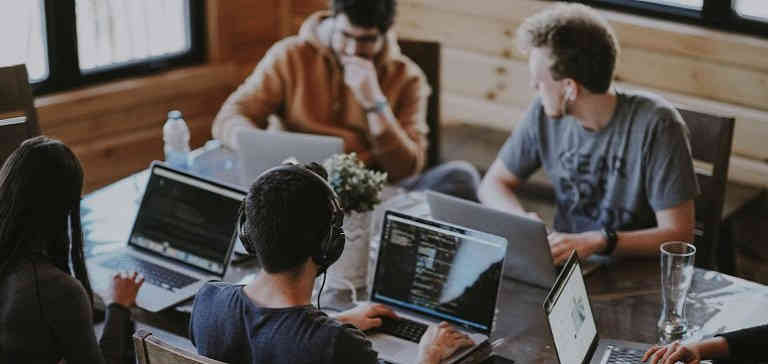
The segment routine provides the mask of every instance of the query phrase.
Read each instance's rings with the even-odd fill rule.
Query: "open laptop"
[[[105,292],[111,281],[112,274],[117,271],[137,271],[145,276],[145,282],[137,295],[137,306],[152,312],[157,312],[194,296],[202,285],[209,280],[219,280],[224,277],[234,245],[235,227],[240,204],[246,195],[245,191],[173,169],[156,161],[151,166],[146,189],[125,248],[110,254],[102,255],[86,260],[95,292]]]
[[[278,131],[268,131],[257,129],[240,130],[236,136],[239,148],[238,152],[241,165],[241,185],[247,188],[263,171],[280,164],[288,158],[296,158],[300,163],[321,162],[331,156],[343,152],[343,139],[338,137]]]
[[[474,340],[475,346],[459,351],[442,362],[453,363],[461,359],[487,340],[492,332],[507,242],[502,237],[446,223],[423,219],[387,210],[384,218],[380,245],[371,296],[371,301],[392,307],[401,320],[385,319],[382,326],[367,333],[380,358],[393,363],[415,363],[418,355],[418,343],[429,325],[443,321],[451,323]]]
[[[547,296],[543,305],[549,328],[552,335],[559,363],[564,364],[586,364],[641,363],[642,356],[651,345],[624,341],[600,339],[577,254],[574,251],[556,280],[554,285]]]
[[[508,243],[507,255],[505,261],[504,276],[513,279],[525,282],[548,289],[553,285],[556,276],[556,272],[551,254],[547,237],[547,229],[545,224],[533,219],[487,207],[475,202],[462,199],[432,191],[426,191],[426,198],[431,211],[431,216],[436,219],[505,237]]]

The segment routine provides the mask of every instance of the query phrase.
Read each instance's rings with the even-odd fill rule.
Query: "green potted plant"
[[[344,252],[338,262],[331,266],[328,272],[330,287],[342,289],[347,287],[356,289],[366,286],[370,239],[371,212],[380,202],[380,194],[387,179],[387,174],[369,169],[358,159],[355,153],[348,154],[338,154],[331,157],[324,162],[324,166],[328,173],[328,181],[338,196],[345,213],[345,217],[343,227],[347,238]]]

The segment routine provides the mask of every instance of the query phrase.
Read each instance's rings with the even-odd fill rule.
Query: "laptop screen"
[[[388,210],[383,223],[379,254],[372,294],[372,300],[430,316],[436,319],[448,321],[472,330],[490,334],[493,321],[507,243],[505,238],[440,222],[421,219]]]
[[[597,330],[581,269],[577,259],[574,255],[566,265],[558,278],[557,282],[547,299],[546,308],[547,317],[559,359],[561,364],[581,364],[589,353],[597,338]]]
[[[229,258],[236,221],[240,205],[246,193],[241,191],[155,165],[152,170],[129,240],[129,245],[148,250],[163,257],[178,261],[214,274],[223,275]]]

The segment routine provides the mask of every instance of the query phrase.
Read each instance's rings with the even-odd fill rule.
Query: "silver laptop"
[[[614,340],[600,339],[577,254],[573,252],[546,298],[543,306],[550,331],[552,335],[559,363],[564,364],[588,364],[641,363],[642,356],[651,344],[646,344]]]
[[[459,351],[442,362],[454,363],[466,356],[489,338],[493,328],[507,242],[502,237],[446,223],[423,219],[387,210],[384,218],[380,245],[371,296],[371,301],[391,306],[399,316],[400,320],[385,319],[382,326],[367,333],[380,358],[393,363],[415,363],[418,355],[418,343],[428,325],[445,321],[451,323],[474,340],[475,346]]]
[[[192,297],[204,283],[210,280],[221,280],[224,276],[233,250],[237,216],[241,202],[245,196],[245,191],[175,170],[157,162],[152,164],[149,178],[126,248],[110,254],[102,255],[86,260],[95,292],[105,293],[111,281],[112,274],[117,271],[136,271],[145,275],[145,282],[138,294],[137,305],[151,312],[156,312]]]
[[[533,284],[548,289],[552,286],[555,279],[556,273],[548,242],[546,225],[539,221],[518,215],[487,207],[477,203],[432,191],[427,191],[426,196],[431,212],[431,216],[436,219],[505,237],[509,245],[505,261],[504,273],[505,277]]]
[[[337,137],[309,134],[275,131],[268,131],[257,129],[248,129],[239,131],[236,137],[239,148],[238,152],[241,165],[241,185],[249,188],[251,184],[263,171],[280,164],[288,158],[295,158],[301,163],[320,162],[333,155],[343,152],[343,139]]]

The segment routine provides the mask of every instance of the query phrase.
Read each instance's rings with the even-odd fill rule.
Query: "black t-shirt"
[[[217,282],[204,285],[196,296],[190,324],[190,337],[199,354],[218,360],[230,363],[257,363],[261,364],[280,363],[377,363],[377,354],[363,333],[352,325],[342,324],[310,306],[301,306],[276,309],[260,307],[254,304],[244,293],[243,286]]]

